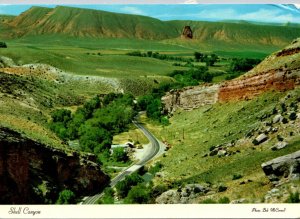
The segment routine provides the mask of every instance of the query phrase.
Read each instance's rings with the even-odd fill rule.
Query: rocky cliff
[[[217,102],[218,98],[218,92],[219,86],[217,85],[213,85],[211,86],[202,86],[190,87],[184,88],[180,90],[175,90],[168,92],[162,99],[163,104],[164,102],[165,107],[165,111],[169,113],[172,113],[176,111],[176,109],[180,108],[186,110],[191,110],[197,108],[201,106],[213,104]]]
[[[208,86],[201,86],[191,87],[169,92],[161,99],[165,107],[164,110],[169,113],[173,113],[176,109],[180,108],[186,110],[190,110],[204,105],[230,101],[245,100],[250,99],[264,92],[275,90],[282,91],[294,89],[295,86],[300,85],[300,39],[296,39],[291,45],[280,51],[271,55],[253,69],[244,75],[236,79],[224,82],[218,85]]]
[[[92,155],[82,155],[74,151],[67,152],[44,145],[27,138],[16,132],[6,128],[0,127],[0,204],[18,204],[29,203],[33,204],[52,203],[57,199],[59,192],[65,189],[70,189],[78,196],[82,196],[94,194],[102,190],[109,182],[109,177],[102,172],[98,164],[95,163],[96,158]]]

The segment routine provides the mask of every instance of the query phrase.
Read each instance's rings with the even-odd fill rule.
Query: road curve
[[[155,136],[150,132],[142,125],[138,122],[137,121],[133,121],[134,125],[138,127],[144,134],[147,137],[151,144],[151,147],[148,154],[141,160],[134,164],[129,167],[123,171],[117,176],[113,179],[112,179],[110,183],[110,187],[114,187],[119,181],[123,180],[126,176],[131,174],[136,171],[142,167],[148,162],[152,160],[158,153],[160,150],[161,145]],[[86,197],[82,202],[81,204],[94,204],[102,197],[103,193],[101,193],[90,197]]]

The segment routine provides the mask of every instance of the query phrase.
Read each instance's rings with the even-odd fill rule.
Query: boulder
[[[225,156],[227,153],[227,151],[225,150],[219,150],[217,154],[219,157]]]
[[[156,203],[161,204],[175,204],[179,203],[183,204],[186,203],[191,203],[193,199],[195,199],[197,196],[206,194],[209,190],[210,192],[209,186],[205,185],[195,184],[189,184],[184,187],[177,190],[172,189],[167,191],[163,193],[158,197],[155,199]]]
[[[299,179],[300,175],[300,151],[299,151],[283,156],[279,157],[264,163],[261,166],[266,175],[273,184],[278,184],[280,181],[294,179]]]
[[[287,144],[289,143],[282,141],[284,142],[279,142],[274,146],[270,149],[274,150],[279,150],[284,148],[289,145]]]
[[[283,120],[283,116],[279,114],[277,115],[275,115],[273,119],[273,123],[277,123],[282,121]]]
[[[269,137],[265,134],[263,133],[261,134],[254,139],[258,142],[256,143],[259,144],[267,140],[268,138]]]
[[[175,190],[169,190],[163,193],[157,198],[156,199],[156,203],[161,204],[175,204],[180,202],[180,193]]]
[[[278,128],[277,127],[273,127],[272,129],[272,133],[274,133],[278,131]]]
[[[245,203],[248,201],[244,198],[242,198],[240,199],[231,201],[230,204],[240,204]]]

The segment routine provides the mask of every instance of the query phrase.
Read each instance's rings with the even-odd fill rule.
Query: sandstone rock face
[[[287,71],[281,70],[271,70],[267,72],[261,72],[255,75],[246,76],[242,78],[240,78],[223,83],[220,88],[219,95],[219,101],[224,102],[232,100],[246,100],[270,90],[277,90],[282,91],[294,89],[295,86],[300,84],[299,78],[300,74],[299,68],[294,70]]]
[[[219,101],[222,102],[233,100],[241,100],[250,99],[253,97],[270,90],[277,90],[282,91],[294,89],[294,87],[300,84],[300,40],[295,40],[291,45],[280,51],[271,55],[250,71],[246,74],[236,79],[223,83],[220,88],[219,95]]]
[[[64,189],[69,189],[78,195],[89,195],[94,194],[102,190],[109,181],[109,177],[103,173],[98,165],[94,162],[96,158],[91,155],[81,155],[76,152],[68,152],[68,154],[62,150],[56,149],[33,141],[25,137],[14,131],[4,128],[0,128],[0,204],[32,204],[53,203],[58,198],[58,193]]]
[[[218,98],[218,90],[219,86],[217,85],[214,85],[210,86],[202,86],[190,87],[184,88],[180,90],[172,91],[168,92],[162,99],[162,101],[165,107],[164,106],[165,111],[171,114],[177,110],[179,108],[185,110],[191,110],[206,105],[211,105],[217,102]]]
[[[185,26],[182,32],[182,33],[181,37],[185,39],[192,39],[193,37],[193,33],[190,26]]]
[[[270,180],[273,184],[278,184],[279,182],[291,179],[299,179],[300,177],[300,151],[298,151],[291,154],[279,157],[262,164],[262,168],[266,175]]]

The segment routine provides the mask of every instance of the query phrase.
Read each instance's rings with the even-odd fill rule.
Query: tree
[[[203,75],[202,79],[203,81],[208,83],[212,81],[213,77],[213,75],[207,72],[206,71]]]
[[[204,54],[199,52],[195,52],[194,55],[196,61],[199,62],[201,61],[202,63],[204,55]]]
[[[128,193],[132,186],[134,186],[144,181],[143,180],[137,173],[133,173],[133,174],[126,176],[124,180],[121,181],[116,184],[116,189],[119,196],[119,197],[124,198],[126,197]]]
[[[245,72],[250,70],[260,62],[262,60],[256,59],[252,59],[248,58],[244,59],[245,58],[239,58],[241,59],[233,58],[231,62],[229,67],[229,71],[236,72]]]
[[[127,154],[124,150],[125,149],[121,147],[119,148],[115,148],[113,151],[112,157],[115,161],[120,162],[124,162],[128,161],[129,158]]]
[[[97,152],[102,151],[107,148],[110,144],[112,139],[111,134],[106,130],[100,127],[95,127],[91,126],[87,123],[86,123],[80,127],[79,132],[80,137],[79,139],[80,145],[83,151],[89,152],[93,152],[96,150]]]
[[[101,106],[101,102],[98,96],[95,96],[95,97],[91,99],[87,102],[84,104],[83,111],[85,115],[86,118],[90,118],[92,117],[92,113]]]
[[[7,44],[4,42],[0,42],[0,48],[7,48]]]
[[[148,105],[153,101],[153,96],[151,95],[145,95],[140,97],[139,96],[137,103],[140,110],[146,110]]]
[[[152,57],[153,52],[152,51],[148,51],[147,54],[148,57]]]
[[[148,203],[151,197],[151,193],[149,189],[143,184],[139,184],[135,186],[134,186],[129,192],[125,200],[124,199],[125,203],[130,204],[136,203],[139,204],[144,204]]]
[[[76,202],[75,198],[75,194],[70,190],[64,189],[66,190],[64,190],[59,193],[59,197],[56,203],[59,204],[75,204]]]
[[[98,203],[101,204],[113,204],[114,202],[114,190],[110,187],[104,189],[104,194],[102,198],[100,199]]]
[[[66,124],[71,118],[71,111],[69,110],[63,109],[59,109],[54,111],[51,113],[51,115],[53,122],[63,122],[61,123]]]
[[[160,118],[161,114],[161,108],[162,108],[161,104],[161,100],[159,99],[153,99],[147,107],[146,109],[147,111],[147,115],[149,118],[156,119],[156,120]]]

